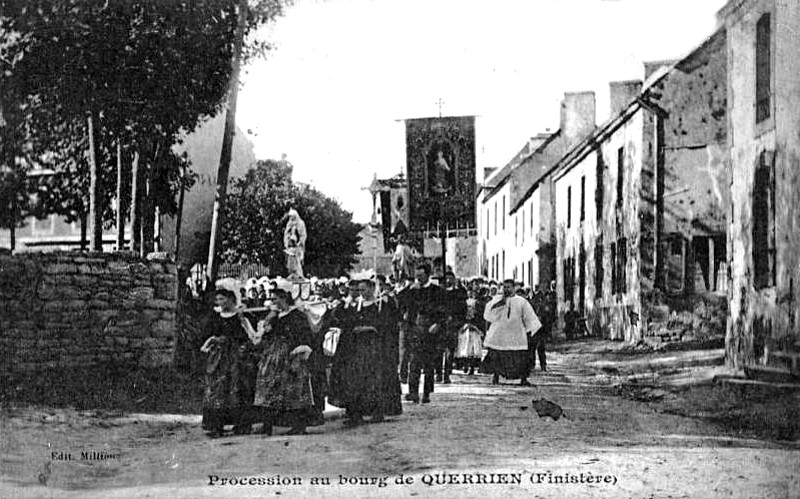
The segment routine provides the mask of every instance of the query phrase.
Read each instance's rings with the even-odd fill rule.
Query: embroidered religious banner
[[[470,116],[456,117],[426,118],[406,120],[406,151],[407,161],[409,230],[418,231],[475,227],[475,116]]]

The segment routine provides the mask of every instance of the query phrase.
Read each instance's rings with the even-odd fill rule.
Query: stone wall
[[[643,339],[649,344],[657,344],[681,341],[696,341],[725,338],[726,332],[728,305],[726,295],[719,293],[703,293],[675,296],[671,296],[655,293],[650,296],[643,297],[643,313],[647,321]]]
[[[34,371],[53,368],[86,367],[109,363],[151,367],[170,363],[176,329],[177,275],[174,263],[167,261],[144,261],[129,254],[79,253],[40,253],[16,255],[0,255],[0,372],[5,373]]]

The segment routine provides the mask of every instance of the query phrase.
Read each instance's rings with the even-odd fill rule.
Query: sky
[[[405,135],[403,119],[439,116],[439,99],[443,116],[476,115],[477,169],[504,166],[532,135],[559,128],[559,104],[565,92],[590,90],[596,93],[598,125],[608,118],[608,82],[643,78],[643,62],[681,58],[716,30],[716,13],[727,0],[297,0],[275,23],[256,34],[276,46],[265,58],[252,61],[244,68],[237,112],[237,125],[248,133],[259,159],[280,158],[284,153],[294,166],[294,177],[337,199],[357,222],[368,222],[372,214],[371,196],[364,189],[376,174],[383,179],[405,171]]]

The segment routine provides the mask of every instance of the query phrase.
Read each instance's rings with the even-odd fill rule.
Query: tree
[[[352,221],[352,214],[342,209],[338,202],[311,187],[294,184],[291,179],[292,167],[288,161],[262,160],[243,177],[234,181],[225,208],[222,230],[222,259],[229,263],[254,263],[266,265],[282,274],[286,273],[283,243],[283,232],[286,221],[286,214],[290,208],[295,208],[306,223],[306,228],[309,235],[306,245],[304,268],[305,274],[321,276],[336,276],[350,269],[355,262],[354,256],[358,253],[359,233],[362,227]]]
[[[39,179],[34,188],[42,191],[38,212],[84,219],[92,205],[96,216],[95,228],[115,220],[111,205],[117,179],[117,143],[121,143],[126,158],[140,158],[141,184],[153,186],[141,204],[146,223],[141,225],[152,232],[152,215],[157,207],[161,213],[175,213],[175,196],[187,183],[181,180],[192,177],[180,174],[185,162],[171,151],[181,133],[190,133],[203,117],[215,115],[224,105],[230,82],[237,0],[115,0],[92,2],[85,0],[0,0],[0,57],[15,64],[11,71],[0,71],[0,89],[13,80],[20,91],[11,107],[21,111],[32,148],[25,159],[56,171],[52,177]],[[248,5],[246,33],[282,14],[283,0],[259,0]],[[247,45],[244,56],[262,55],[269,47],[261,42]],[[130,179],[130,165],[125,164],[123,178]]]

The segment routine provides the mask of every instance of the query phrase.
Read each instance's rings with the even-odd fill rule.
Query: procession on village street
[[[0,0],[0,498],[331,497],[800,498],[800,195],[800,3],[793,0],[578,0],[572,2],[226,0],[160,1]]]

